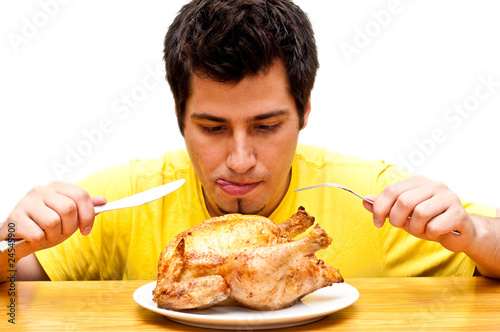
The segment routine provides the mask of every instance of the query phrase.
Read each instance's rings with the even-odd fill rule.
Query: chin
[[[257,215],[267,206],[264,203],[260,205],[256,204],[249,206],[245,204],[245,200],[241,198],[238,198],[235,207],[232,203],[231,205],[233,206],[228,206],[224,207],[223,205],[217,205],[218,210],[223,214],[229,214],[233,213],[246,214]]]

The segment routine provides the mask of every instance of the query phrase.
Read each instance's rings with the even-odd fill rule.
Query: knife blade
[[[95,213],[99,213],[112,210],[124,208],[133,207],[145,204],[160,198],[176,190],[181,187],[184,183],[186,179],[181,179],[138,193],[118,200],[94,207]]]

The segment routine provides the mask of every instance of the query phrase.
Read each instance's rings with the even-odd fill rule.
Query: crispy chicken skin
[[[177,235],[166,247],[161,254],[158,265],[158,277],[153,299],[160,308],[175,310],[192,309],[202,309],[217,305],[240,305],[259,310],[277,310],[291,306],[304,296],[320,288],[344,281],[338,270],[326,264],[315,256],[315,252],[330,245],[331,239],[319,225],[315,225],[311,231],[299,240],[291,240],[296,236],[302,233],[314,223],[314,219],[301,206],[290,219],[278,225],[264,217],[253,215],[230,214],[209,219]]]

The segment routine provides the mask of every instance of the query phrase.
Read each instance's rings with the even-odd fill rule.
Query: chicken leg
[[[231,290],[231,297],[248,307],[263,310],[275,310],[291,306],[304,296],[318,289],[344,280],[337,270],[313,256],[315,252],[326,247],[331,243],[331,239],[322,228],[316,225],[312,231],[300,240],[252,249],[245,250],[228,258],[221,272]]]

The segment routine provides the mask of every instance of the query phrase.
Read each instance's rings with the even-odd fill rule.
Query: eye
[[[202,130],[207,133],[212,134],[216,134],[222,132],[223,128],[222,126],[202,126]]]
[[[274,132],[279,126],[279,124],[267,125],[266,125],[260,124],[262,125],[258,125],[257,128],[259,131],[266,132]]]

